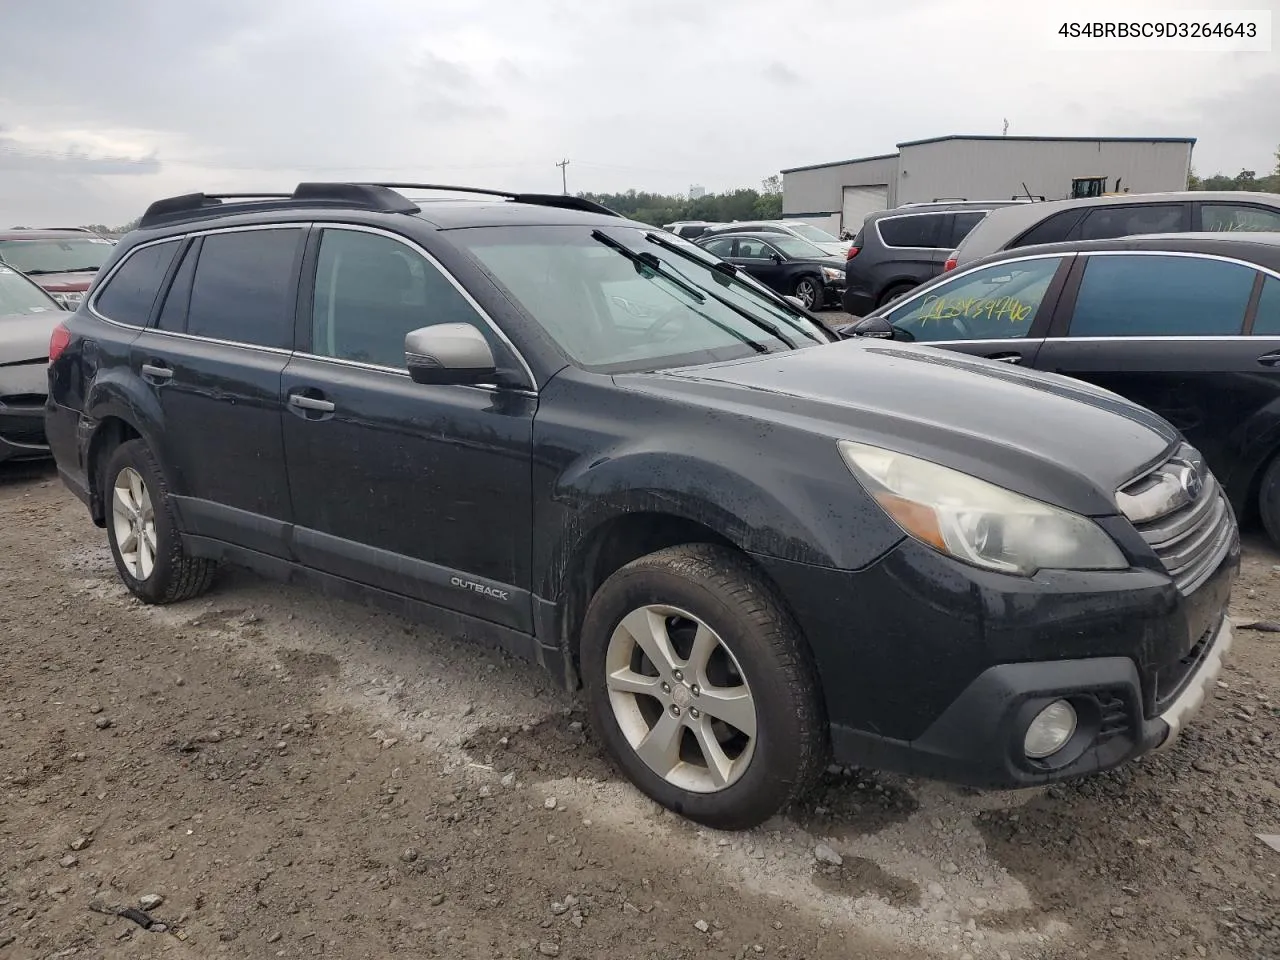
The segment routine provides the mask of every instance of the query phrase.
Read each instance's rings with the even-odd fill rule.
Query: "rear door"
[[[1187,202],[1116,204],[1102,204],[1088,211],[1068,239],[1093,240],[1112,239],[1125,236],[1186,232],[1191,230],[1191,204]]]
[[[1018,365],[1034,365],[1074,255],[1069,254],[1006,261],[956,275],[948,281],[914,293],[882,315],[895,327],[896,339],[927,344]]]
[[[291,355],[298,272],[306,233],[305,224],[219,230],[191,238],[174,269],[172,282],[154,321],[132,344],[131,363],[136,374],[149,384],[163,415],[163,457],[183,495],[174,497],[185,531],[274,555],[287,556],[285,530],[292,517],[281,435],[281,375]]]
[[[1199,448],[1218,477],[1226,482],[1235,465],[1246,421],[1280,395],[1280,321],[1245,336],[1246,324],[1263,285],[1263,276],[1252,265],[1201,254],[1101,252],[1080,256],[1038,360],[1038,368],[1085,380],[1121,395],[1163,416]]]
[[[877,297],[902,284],[918,285],[940,274],[948,254],[957,244],[953,244],[954,215],[945,212],[894,215],[877,219],[871,228],[877,231],[883,249],[874,281]]]
[[[1194,205],[1195,229],[1208,232],[1280,232],[1280,208],[1263,204],[1231,201],[1196,201]]]

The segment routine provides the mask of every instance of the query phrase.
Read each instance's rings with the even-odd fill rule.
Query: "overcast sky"
[[[753,186],[780,168],[888,152],[900,141],[947,134],[998,134],[1006,117],[1011,135],[1196,136],[1193,165],[1199,173],[1272,170],[1280,129],[1280,45],[1271,53],[1060,52],[1051,48],[1048,24],[1026,0],[895,0],[886,3],[733,0],[4,0],[0,4],[0,226],[128,221],[157,197],[192,191],[290,189],[299,179],[408,179],[558,192],[564,157],[570,191],[636,188],[669,192]],[[1253,7],[1277,10],[1280,0],[1242,0],[1232,3],[1130,0],[1124,11]]]

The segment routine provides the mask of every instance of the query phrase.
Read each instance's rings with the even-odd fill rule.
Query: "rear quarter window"
[[[1043,220],[1019,236],[1008,245],[1010,249],[1033,245],[1062,242],[1068,239],[1076,225],[1084,215],[1084,210],[1074,209],[1059,212]]]
[[[158,293],[181,241],[177,239],[134,249],[126,254],[124,261],[109,277],[95,299],[93,309],[102,316],[116,322],[140,327],[146,325]]]
[[[876,226],[884,244],[889,247],[934,249],[942,245],[940,233],[946,214],[921,214],[885,218],[878,221]]]

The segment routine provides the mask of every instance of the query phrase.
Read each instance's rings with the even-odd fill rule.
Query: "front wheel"
[[[823,305],[823,289],[821,281],[816,278],[806,276],[799,279],[796,284],[794,294],[801,302],[807,310],[814,311],[821,309]]]
[[[183,547],[174,512],[163,477],[151,451],[142,440],[133,440],[121,444],[112,454],[103,473],[103,494],[106,505],[108,539],[118,572],[129,591],[147,603],[164,604],[192,598],[206,591],[211,584],[215,570],[215,561],[189,556]]]
[[[802,794],[819,771],[826,746],[825,723],[813,663],[799,630],[770,585],[734,552],[708,544],[668,548],[628,564],[608,579],[592,599],[583,625],[581,661],[591,723],[612,759],[641,790],[662,805],[697,822],[719,829],[746,829],[764,822]]]

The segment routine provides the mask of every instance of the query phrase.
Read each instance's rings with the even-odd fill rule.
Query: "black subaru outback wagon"
[[[412,203],[400,191],[426,185],[304,184],[291,194],[239,199],[192,195],[156,202],[116,250],[83,304],[52,337],[47,430],[62,476],[106,530],[121,579],[145,602],[178,602],[206,590],[219,560],[389,603],[462,636],[496,642],[584,688],[595,734],[626,775],[656,800],[702,823],[728,828],[758,824],[800,793],[833,751],[836,760],[985,786],[1019,787],[1094,772],[1172,742],[1210,688],[1232,639],[1224,613],[1240,557],[1234,516],[1202,460],[1163,419],[1108,392],[1074,381],[925,347],[838,339],[809,314],[685,241],[574,198],[524,195]]]

